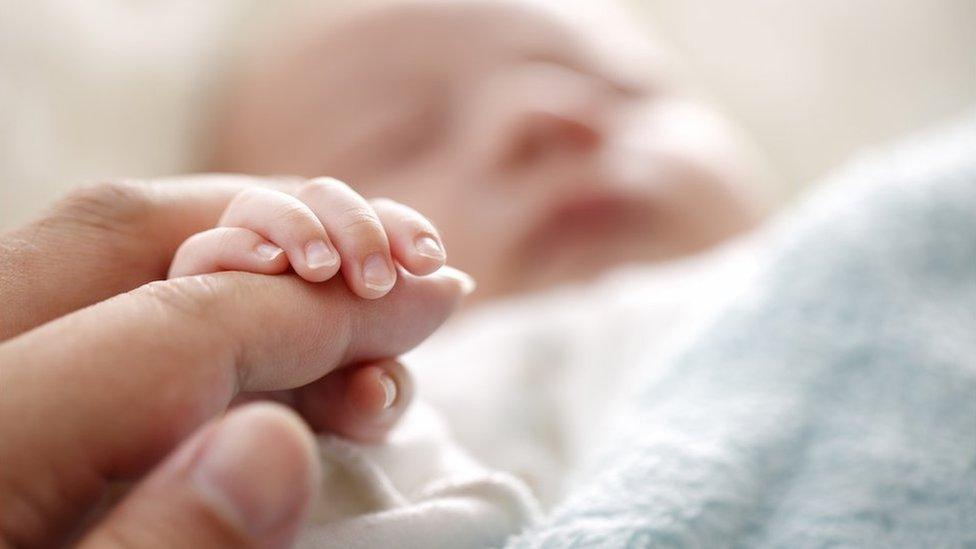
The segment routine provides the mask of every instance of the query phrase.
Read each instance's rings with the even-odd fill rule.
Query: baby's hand
[[[430,274],[443,266],[446,258],[440,237],[431,222],[411,208],[387,199],[366,200],[344,183],[330,178],[317,178],[306,183],[293,195],[265,188],[245,189],[233,199],[222,215],[216,228],[195,234],[184,242],[177,251],[169,272],[169,278],[229,270],[278,275],[291,267],[300,276],[310,282],[325,282],[341,270],[346,283],[354,293],[364,298],[373,299],[386,295],[397,281],[394,260],[411,273],[418,275]]]

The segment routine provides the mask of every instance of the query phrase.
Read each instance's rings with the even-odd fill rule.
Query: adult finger
[[[215,226],[223,210],[234,196],[246,187],[267,186],[287,190],[298,186],[294,180],[224,175],[204,175],[139,182],[115,182],[84,187],[71,193],[32,223],[0,235],[0,332],[1,341],[53,319],[153,281],[165,278],[173,255],[180,244],[191,235]]]
[[[321,474],[311,434],[295,413],[279,405],[260,403],[238,408],[198,432],[124,498],[108,516],[87,533],[80,547],[206,547],[211,548],[252,546],[269,547],[288,547],[307,513]]]
[[[292,389],[311,382],[340,366],[401,354],[429,335],[455,308],[463,292],[463,278],[446,273],[420,278],[406,274],[384,301],[368,301],[353,296],[340,279],[313,285],[289,275],[273,276],[227,272],[156,282],[56,320],[0,345],[0,373],[5,387],[17,387],[0,398],[0,464],[0,533],[14,532],[28,541],[46,540],[72,526],[78,515],[98,498],[107,480],[137,478],[197,427],[221,411],[238,391]]]

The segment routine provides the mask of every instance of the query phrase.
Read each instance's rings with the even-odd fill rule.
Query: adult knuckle
[[[82,186],[68,193],[55,207],[55,215],[65,216],[75,221],[100,228],[118,229],[135,226],[142,226],[151,207],[148,185],[134,181],[116,180]]]
[[[67,193],[66,198],[69,202],[73,201],[85,203],[113,203],[142,198],[143,185],[131,180],[108,180],[81,186]]]

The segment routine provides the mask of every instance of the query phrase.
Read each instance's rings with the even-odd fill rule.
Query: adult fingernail
[[[227,416],[206,444],[192,474],[193,482],[206,502],[228,525],[257,538],[277,531],[293,520],[300,520],[305,506],[309,503],[317,479],[312,442],[307,434],[303,433],[300,420],[270,404],[256,404]]]
[[[307,244],[305,250],[307,267],[311,269],[316,269],[335,266],[338,261],[338,257],[323,240],[316,240]]]
[[[260,243],[255,248],[255,253],[263,259],[267,261],[272,261],[284,252],[282,248],[269,243]]]
[[[377,253],[367,257],[363,263],[362,275],[364,284],[366,287],[376,291],[386,291],[390,289],[395,282],[394,274],[390,269],[385,259],[382,255]]]
[[[446,257],[445,251],[441,245],[436,239],[429,235],[422,235],[415,240],[415,247],[418,253],[422,256],[443,262]]]
[[[384,401],[383,408],[388,409],[392,407],[396,400],[398,391],[396,382],[388,373],[384,372],[379,375],[379,382],[382,387],[384,394]]]
[[[434,273],[456,280],[460,285],[462,293],[466,295],[473,293],[477,286],[475,279],[465,272],[453,267],[446,265],[444,265]]]

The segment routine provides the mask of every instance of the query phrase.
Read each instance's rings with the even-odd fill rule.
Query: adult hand
[[[213,225],[231,197],[245,185],[289,183],[214,176],[162,182],[102,185],[73,194],[38,221],[0,237],[0,531],[0,544],[36,546],[78,539],[83,544],[142,546],[198,546],[285,545],[293,538],[314,493],[319,472],[308,427],[289,407],[267,403],[247,404],[222,414],[237,395],[250,391],[283,391],[312,428],[330,428],[364,440],[378,437],[394,422],[409,399],[409,381],[398,364],[381,358],[401,354],[431,333],[455,308],[464,290],[464,279],[446,274],[417,278],[404,275],[387,298],[371,301],[354,298],[340,280],[311,285],[295,277],[224,273],[163,281],[174,251],[187,236]],[[138,482],[122,501],[102,516],[92,516],[113,482]],[[385,399],[376,377],[385,371],[401,390],[392,410],[375,404]],[[336,369],[372,361],[370,368]]]

